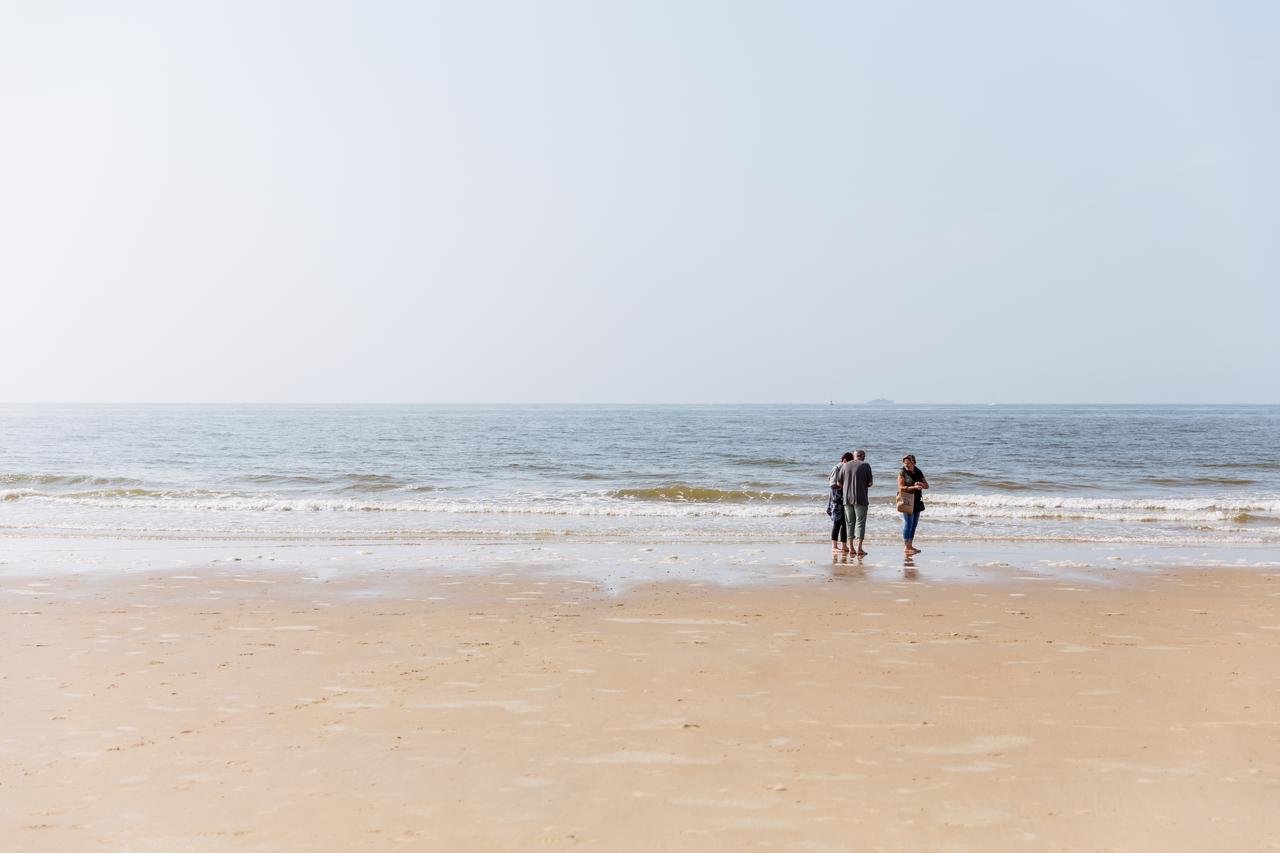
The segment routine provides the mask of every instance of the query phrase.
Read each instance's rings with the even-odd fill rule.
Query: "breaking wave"
[[[105,486],[139,485],[140,481],[131,478],[103,476],[23,473],[0,473],[0,486],[22,487]]]
[[[1145,478],[1141,481],[1160,486],[1240,486],[1253,485],[1258,482],[1252,479],[1229,477],[1203,477],[1173,478],[1163,478],[1155,477]]]
[[[645,501],[690,503],[708,503],[770,501],[805,501],[814,499],[813,495],[800,495],[760,490],[738,490],[691,486],[680,484],[672,484],[663,486],[614,490],[606,494],[610,497],[630,500]]]
[[[11,505],[30,502],[119,509],[257,513],[308,512],[351,513],[417,513],[603,517],[740,518],[771,519],[821,517],[825,511],[825,497],[752,490],[728,490],[680,485],[569,494],[515,493],[504,499],[452,497],[427,485],[399,489],[395,494],[370,489],[366,495],[333,493],[312,497],[259,496],[196,489],[174,490],[119,488],[57,492],[17,489],[0,492],[0,499]],[[980,523],[998,520],[1047,521],[1089,520],[1118,522],[1153,521],[1249,524],[1280,522],[1280,497],[1228,498],[1155,498],[1135,499],[1037,495],[928,495],[926,517]],[[872,514],[879,516],[895,515],[892,498],[879,495],[872,500]]]

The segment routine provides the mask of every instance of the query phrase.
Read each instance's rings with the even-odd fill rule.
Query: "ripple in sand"
[[[726,625],[741,626],[745,624],[739,621],[731,620],[680,618],[644,618],[610,617],[603,621],[632,624],[659,624],[682,625]]]
[[[790,830],[795,828],[795,823],[784,819],[764,817],[751,817],[715,822],[714,825],[726,829],[750,831],[767,830]]]
[[[605,727],[603,731],[654,731],[682,729],[690,719],[686,717],[672,717],[639,722],[629,726]]]
[[[1101,760],[1067,758],[1068,763],[1097,769],[1104,772],[1119,771],[1148,775],[1192,775],[1200,772],[1200,766],[1187,766],[1167,767]]]
[[[795,774],[794,778],[804,781],[813,781],[834,783],[837,782],[857,782],[867,780],[868,774],[840,772],[826,772],[824,773],[801,773]]]
[[[680,754],[651,752],[628,750],[621,750],[596,756],[576,758],[563,758],[564,763],[581,764],[650,764],[692,766],[699,765],[704,766],[722,763],[719,756],[693,756]]]
[[[999,752],[1009,749],[1024,746],[1032,742],[1031,738],[1022,736],[1004,735],[1002,736],[980,736],[959,744],[933,746],[915,745],[890,747],[891,751],[925,755],[969,755]]]
[[[445,710],[483,708],[494,708],[515,714],[524,714],[535,713],[541,710],[541,707],[522,700],[463,700],[459,701],[427,704],[411,704],[406,707],[416,710]]]
[[[527,776],[514,779],[513,784],[519,787],[528,788],[543,788],[558,784],[556,780],[545,777],[535,776]]]
[[[1010,813],[997,809],[977,807],[963,807],[947,804],[944,808],[939,822],[945,825],[975,828],[991,826],[1006,821],[1011,817]]]
[[[669,800],[670,804],[703,808],[711,808],[745,810],[753,810],[766,809],[780,804],[782,800],[778,798],[757,799],[737,798],[720,798],[680,797]]]
[[[956,773],[987,773],[1011,767],[1013,765],[995,762],[975,762],[970,764],[947,766],[942,768],[945,772]]]

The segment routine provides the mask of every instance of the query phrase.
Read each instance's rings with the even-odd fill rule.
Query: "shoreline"
[[[14,851],[452,849],[730,850],[760,844],[797,850],[1256,849],[1280,845],[1280,692],[1280,571],[1187,568],[1115,572],[1109,583],[1079,583],[1011,570],[980,584],[843,569],[825,578],[733,586],[686,580],[641,581],[623,588],[514,561],[497,572],[278,571],[234,563],[175,570],[11,578],[3,585],[5,702],[0,712],[0,835]]]
[[[60,536],[0,535],[0,590],[9,581],[77,576],[110,577],[151,572],[179,574],[192,571],[287,572],[323,577],[463,574],[480,577],[503,572],[516,565],[551,578],[567,577],[594,582],[615,591],[663,581],[703,582],[727,587],[797,585],[820,582],[855,569],[865,578],[886,582],[901,578],[905,571],[933,582],[976,584],[998,582],[1008,574],[1029,573],[1065,581],[1106,584],[1129,574],[1193,567],[1228,570],[1280,570],[1280,553],[1268,545],[1162,545],[1032,540],[947,541],[917,540],[924,552],[905,565],[899,541],[867,538],[867,558],[833,557],[827,540],[682,540],[633,538],[587,539],[572,537],[467,537],[413,541],[370,539],[287,539],[241,536],[226,538],[123,537],[116,535]]]

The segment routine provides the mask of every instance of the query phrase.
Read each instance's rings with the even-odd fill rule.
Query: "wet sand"
[[[1007,571],[982,584],[937,583],[927,576],[837,566],[820,579],[742,588],[676,583],[641,586],[616,596],[590,580],[557,578],[522,568],[487,576],[408,575],[319,577],[228,568],[136,574],[6,578],[0,585],[0,848],[7,851],[704,850],[1280,850],[1280,572],[1223,569],[1122,572],[1103,585]]]

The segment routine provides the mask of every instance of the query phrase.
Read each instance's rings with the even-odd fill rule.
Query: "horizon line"
[[[560,406],[566,407],[611,406],[615,407],[640,406],[690,407],[707,406],[734,407],[765,406],[826,407],[830,408],[851,407],[888,408],[898,406],[970,406],[974,407],[1031,406],[1197,407],[1210,406],[1280,406],[1278,402],[1217,402],[1209,401],[1187,402],[1136,402],[1092,401],[1039,402],[999,401],[904,402],[880,399],[857,402],[701,402],[615,401],[572,402],[556,401],[274,401],[212,400],[195,401],[133,400],[88,401],[82,400],[0,401],[0,406],[313,406],[371,406],[382,407],[405,406],[441,406],[458,407],[509,406],[513,407]]]

